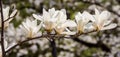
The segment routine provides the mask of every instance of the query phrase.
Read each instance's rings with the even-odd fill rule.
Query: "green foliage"
[[[90,48],[88,49],[87,49],[81,52],[81,53],[80,57],[92,57],[93,53],[95,53],[100,50],[96,49],[97,48]]]

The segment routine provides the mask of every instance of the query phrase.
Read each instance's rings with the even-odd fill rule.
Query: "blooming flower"
[[[67,32],[63,32],[66,28],[68,32],[68,30],[66,27],[71,27],[75,26],[75,23],[73,21],[69,20],[67,20],[66,11],[64,9],[60,10],[56,10],[56,12],[54,8],[51,9],[49,9],[48,13],[47,11],[43,9],[43,15],[42,16],[33,14],[33,18],[34,17],[42,22],[43,22],[43,26],[47,31],[51,31],[51,30],[55,29],[55,31],[59,34],[66,34]],[[70,31],[69,30],[69,32],[70,32]]]
[[[5,22],[4,25],[5,28],[8,27],[9,23],[13,18],[14,15],[16,14],[17,10],[14,10],[9,16],[9,13],[10,7],[5,7],[7,8],[3,8],[3,17]],[[1,26],[1,19],[0,21],[0,28]],[[0,15],[0,20],[1,18],[1,13]]]
[[[71,20],[67,20],[66,12],[63,8],[62,10],[60,10],[57,16],[57,20],[58,19],[56,23],[57,25],[55,27],[55,31],[59,34],[67,34],[71,35],[75,34],[75,32],[71,32],[67,27],[75,27],[76,25],[76,23],[75,22]]]
[[[75,15],[75,19],[77,24],[77,29],[78,33],[83,33],[86,27],[89,28],[91,26],[87,26],[87,25],[91,19],[94,19],[91,14],[87,13],[89,12],[84,11],[82,14],[79,12]]]
[[[41,27],[41,24],[38,25],[37,22],[37,20],[34,20],[26,19],[26,21],[22,23],[23,24],[19,27],[22,28],[24,30],[27,35],[27,37],[31,38],[36,36],[38,33]]]
[[[43,10],[43,15],[42,16],[34,14],[33,13],[33,17],[41,21],[42,23],[43,21],[43,26],[47,31],[51,31],[54,27],[55,29],[57,18],[56,17],[58,12],[57,10],[56,12],[54,8],[51,9],[49,9],[48,12],[44,9]]]
[[[110,16],[110,13],[108,11],[104,11],[100,13],[96,8],[95,11],[95,15],[93,15],[94,17],[94,19],[92,20],[94,23],[95,28],[98,30],[105,30],[115,28],[117,25],[118,24],[112,23],[111,22],[110,18],[109,20]]]

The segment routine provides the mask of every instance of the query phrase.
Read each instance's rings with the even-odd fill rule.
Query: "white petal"
[[[88,20],[95,21],[94,17],[89,13],[85,11],[84,11],[82,15],[85,19],[85,21],[90,21]]]
[[[95,28],[92,23],[89,23],[85,25],[84,28],[84,32],[89,32],[95,30]]]
[[[70,27],[76,27],[77,25],[74,21],[70,20],[67,20],[63,25],[63,26]]]
[[[113,20],[108,20],[106,23],[105,21],[103,26],[105,26],[111,23],[112,21]]]
[[[10,22],[14,17],[14,16],[17,12],[17,10],[15,10],[11,13],[10,17],[13,17],[9,19],[8,22]],[[8,16],[8,18],[9,18],[9,17]]]
[[[61,22],[65,22],[67,18],[66,14],[62,13],[64,12],[59,11],[58,17],[57,17],[60,23]]]
[[[66,14],[66,10],[65,9],[61,9],[61,11],[65,14]]]
[[[13,17],[17,12],[17,10],[15,10],[11,13],[10,17]]]
[[[38,32],[40,29],[42,25],[42,21],[37,27],[36,31]]]
[[[99,15],[101,13],[98,11],[99,10],[95,8],[95,15]]]
[[[96,18],[97,22],[96,20],[97,24],[102,25],[104,25],[105,22],[107,22],[110,16],[110,13],[108,11],[104,11]]]
[[[108,19],[110,17],[110,13],[108,11],[104,11],[100,14],[99,19],[103,20],[106,19]]]
[[[58,17],[59,13],[59,11],[55,11],[53,15],[50,17],[54,18]]]
[[[55,11],[55,8],[50,9],[48,10],[51,16],[54,15]]]
[[[114,23],[111,24],[107,26],[102,28],[101,30],[113,29],[114,28],[118,25]]]
[[[78,24],[78,22],[81,18],[82,20],[82,16],[80,12],[79,12],[75,15],[75,19]]]
[[[25,22],[22,23],[22,24],[25,29],[23,29],[29,31],[29,29]],[[22,26],[21,27],[22,29]]]
[[[5,7],[7,8],[3,9],[3,14],[4,20],[8,19],[9,15],[9,11],[10,7]]]
[[[71,35],[75,35],[77,33],[75,32],[63,32],[60,34]]]
[[[43,11],[43,16],[44,20],[49,20],[51,16],[50,15],[44,8]]]
[[[41,21],[42,21],[43,18],[39,15],[33,14],[33,17]]]

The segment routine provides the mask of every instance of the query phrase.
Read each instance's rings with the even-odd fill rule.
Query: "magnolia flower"
[[[10,7],[5,7],[7,8],[3,8],[3,17],[5,22],[4,25],[5,28],[8,27],[9,23],[13,18],[14,15],[16,14],[17,10],[14,10],[9,16],[9,13]],[[1,13],[0,15],[0,28],[1,26]]]
[[[58,12],[57,19],[58,19],[56,23],[58,25],[55,26],[55,30],[57,33],[58,34],[67,34],[71,35],[75,34],[75,32],[71,32],[67,27],[75,27],[76,25],[76,23],[75,22],[71,20],[67,20],[66,12],[63,8],[62,10]]]
[[[104,11],[100,13],[96,8],[95,11],[95,15],[93,15],[94,17],[94,19],[92,20],[94,23],[95,28],[98,30],[105,30],[115,28],[117,25],[118,24],[112,23],[111,22],[110,18],[109,20],[110,16],[110,13],[108,11]]]
[[[32,20],[26,19],[26,21],[22,23],[23,24],[19,27],[24,30],[27,35],[27,37],[31,38],[37,36],[39,31],[41,27],[41,24],[38,25],[37,20]]]
[[[77,24],[77,29],[78,33],[83,33],[86,27],[87,28],[92,27],[87,25],[91,19],[94,19],[91,14],[87,13],[89,12],[84,11],[82,14],[79,12],[75,15],[75,19]]]
[[[43,15],[42,16],[34,14],[33,13],[33,17],[41,21],[42,23],[43,21],[43,27],[48,31],[50,31],[55,28],[57,19],[56,17],[58,13],[59,12],[54,10],[56,9],[53,8],[51,9],[49,9],[48,12],[44,9],[43,10]]]
[[[54,8],[50,9],[49,9],[48,13],[47,11],[43,9],[43,15],[42,16],[33,14],[33,17],[41,21],[42,23],[43,21],[43,26],[47,31],[51,31],[51,30],[55,29],[55,31],[59,34],[65,34],[68,32],[63,32],[66,28],[67,30],[67,31],[71,32],[65,27],[71,27],[75,26],[75,23],[73,21],[69,20],[67,20],[66,11],[64,9],[60,10],[56,10],[56,12]]]

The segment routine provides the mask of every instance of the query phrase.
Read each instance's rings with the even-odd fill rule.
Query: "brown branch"
[[[111,52],[111,51],[110,47],[109,47],[103,43],[104,42],[99,41],[96,43],[91,43],[81,40],[77,38],[73,38],[74,42],[75,41],[88,47],[96,47],[102,49],[102,50],[107,52]]]
[[[42,38],[47,37],[47,35],[44,35],[36,37],[32,38],[29,38],[16,44],[4,52],[6,53],[18,46],[23,44],[24,43],[35,39],[39,39]]]
[[[11,19],[12,18],[14,18],[17,14],[19,12],[16,12],[14,16],[7,18],[9,19],[4,20],[4,22],[5,22]]]
[[[1,10],[0,8],[1,13],[0,11],[1,16],[0,20],[1,18],[1,45],[2,53],[2,57],[6,57],[6,55],[4,47],[4,20],[3,11],[2,4],[2,0],[0,0],[0,6]]]
[[[6,53],[13,49],[17,46],[21,45],[26,42],[36,39],[38,39],[44,37],[48,38],[49,36],[50,39],[47,40],[55,39],[60,38],[64,38],[71,39],[75,41],[88,47],[94,47],[101,48],[103,51],[110,52],[111,50],[108,46],[103,43],[101,42],[103,41],[99,41],[96,43],[91,43],[78,39],[77,37],[83,34],[86,34],[91,33],[96,31],[90,31],[92,32],[84,33],[80,34],[76,36],[72,35],[74,36],[64,37],[66,36],[60,36],[53,34],[48,35],[48,34],[37,37],[31,38],[28,39],[20,42],[15,45],[6,51]],[[53,55],[56,50],[52,49],[54,50],[53,53]],[[51,44],[53,43],[52,41]],[[52,37],[53,38],[51,38],[51,37]],[[54,48],[55,48],[55,47],[54,46]]]
[[[52,55],[53,57],[57,57],[57,50],[56,46],[55,39],[52,39],[48,42],[50,42],[50,46],[52,47]]]
[[[88,47],[96,47],[102,49],[102,50],[107,52],[111,52],[111,48],[109,47],[100,40],[96,42],[98,43],[93,43],[87,42],[78,38],[78,36],[83,35],[90,34],[88,33],[96,32],[96,30],[92,31],[86,33],[76,34],[76,36],[72,35],[71,37],[65,37],[63,38],[71,39],[75,41]],[[99,31],[98,30],[98,32],[99,32]]]

